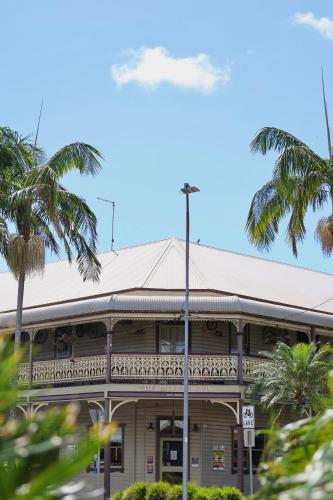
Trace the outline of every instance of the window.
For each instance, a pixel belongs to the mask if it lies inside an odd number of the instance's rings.
[[[263,434],[256,434],[255,439],[255,446],[254,446],[252,451],[253,463],[253,470],[255,471],[258,469],[265,446],[265,435]]]
[[[303,332],[297,331],[296,343],[303,343],[308,344],[309,342],[309,338],[307,334]]]
[[[119,425],[113,432],[111,436],[110,449],[110,460],[111,470],[123,472],[124,466],[124,425]],[[104,446],[100,451],[101,471],[104,471]]]
[[[72,338],[71,340],[72,332],[72,326],[62,326],[64,327],[59,327],[55,329],[55,357],[59,359],[60,358],[66,358],[71,357],[72,353]]]
[[[160,324],[158,327],[158,349],[159,353],[177,353],[181,354],[184,353],[184,324]]]
[[[261,457],[264,450],[265,444],[265,434],[257,434],[258,430],[256,430],[255,445],[252,449],[253,470],[255,473],[260,464]],[[238,469],[238,458],[237,454],[238,450],[237,431],[237,426],[232,429],[232,473],[236,473]],[[244,472],[249,474],[248,448],[244,448]]]
[[[230,354],[235,354],[238,352],[237,345],[237,331],[235,326],[231,323],[229,323],[229,338]],[[250,350],[250,325],[246,325],[243,336],[243,354],[249,354]]]
[[[237,427],[233,427],[232,430],[232,473],[236,473],[238,469],[238,452]],[[248,456],[247,451],[248,450],[244,449],[244,471],[248,471]]]
[[[183,419],[176,417],[171,417],[169,418],[160,418],[159,421],[159,431],[160,435],[182,436],[183,432]]]

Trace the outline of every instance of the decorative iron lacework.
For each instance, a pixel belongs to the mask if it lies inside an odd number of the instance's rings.
[[[140,381],[144,380],[157,381],[181,381],[183,377],[183,356],[168,354],[136,354],[128,353],[124,354],[116,353],[111,356],[112,363],[111,378],[117,381]],[[106,376],[106,355],[96,355],[95,356],[77,357],[73,359],[62,359],[34,362],[32,377],[34,385],[43,385],[87,381],[103,381]],[[189,377],[191,381],[214,381],[225,380],[236,381],[238,374],[237,364],[238,360],[236,355],[212,354],[191,354],[189,358]],[[260,358],[244,357],[243,361],[244,379],[249,380],[260,376],[260,370],[263,362]],[[20,384],[27,384],[29,376],[29,363],[21,363],[18,378]]]

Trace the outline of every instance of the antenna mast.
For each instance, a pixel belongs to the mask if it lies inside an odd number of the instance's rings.
[[[43,105],[43,101],[42,99],[41,103],[38,120],[36,132],[35,138],[33,152],[32,165],[33,167],[35,163],[36,153],[36,149],[39,132],[40,125],[42,113]]]
[[[330,129],[329,125],[328,114],[326,98],[325,89],[324,76],[323,67],[321,67],[322,79],[322,88],[324,105],[325,115],[326,129],[327,133],[327,137],[329,153],[329,159],[333,158],[332,157],[332,149],[331,140]]]
[[[114,243],[114,233],[115,215],[115,202],[110,200],[99,197],[96,198],[99,200],[108,203],[112,205],[112,222],[111,241],[111,251],[113,251]]]

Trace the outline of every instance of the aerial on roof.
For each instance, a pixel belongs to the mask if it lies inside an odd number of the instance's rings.
[[[180,291],[184,289],[185,241],[173,238],[101,254],[99,257],[102,267],[100,283],[83,282],[75,264],[70,265],[65,261],[48,264],[43,275],[26,280],[24,303],[25,308],[104,295],[120,293],[125,291],[136,290]],[[211,292],[246,297],[262,301],[313,309],[333,313],[333,301],[328,300],[333,294],[333,276],[328,274],[259,258],[248,256],[198,244],[190,243],[190,288],[194,291]],[[0,273],[0,312],[10,311],[16,308],[17,283],[10,273]]]

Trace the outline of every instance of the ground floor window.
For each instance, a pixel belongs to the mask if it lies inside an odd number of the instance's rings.
[[[113,432],[111,437],[110,448],[110,465],[112,471],[124,471],[124,425],[119,425]],[[104,446],[100,451],[100,460],[101,472],[104,471]]]
[[[262,454],[264,450],[265,444],[265,435],[258,433],[257,429],[255,439],[255,445],[252,449],[253,470],[255,473],[260,464]],[[238,431],[237,427],[233,427],[232,430],[232,473],[236,473],[238,470],[238,446],[237,431]],[[243,456],[244,464],[244,472],[249,474],[248,448],[244,448],[244,458]]]

